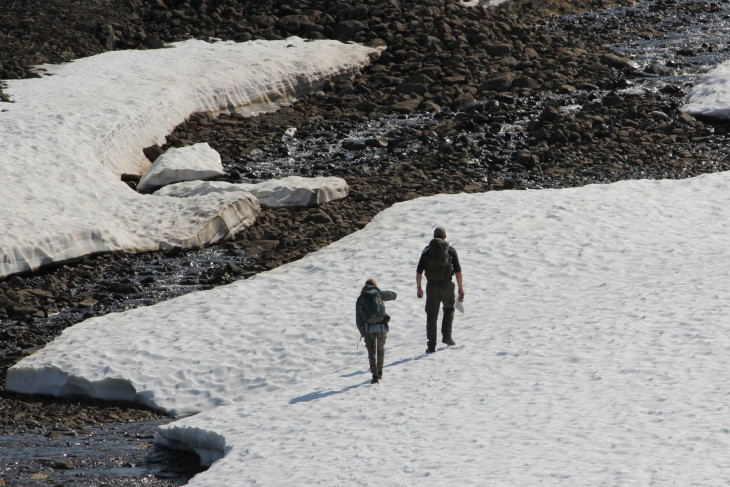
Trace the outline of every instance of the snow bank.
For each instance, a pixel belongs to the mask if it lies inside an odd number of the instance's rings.
[[[689,92],[686,105],[681,108],[682,111],[691,115],[700,116],[712,117],[720,119],[730,119],[730,61],[726,61],[713,69],[708,74],[700,83],[692,88]]]
[[[242,210],[247,217],[251,212],[242,208],[240,199],[229,194],[186,199],[140,195],[119,180],[122,173],[142,173],[149,165],[141,149],[164,141],[164,136],[195,111],[241,110],[251,112],[274,108],[276,102],[289,101],[330,77],[348,74],[367,64],[377,51],[361,46],[329,41],[309,42],[296,38],[279,41],[253,41],[248,43],[187,41],[159,50],[109,52],[58,66],[44,66],[47,76],[36,79],[7,81],[5,92],[15,103],[4,103],[0,112],[0,170],[3,175],[3,189],[0,196],[0,277],[95,252],[152,250],[172,246],[200,246],[225,237],[246,225],[235,218]]]
[[[177,415],[204,411],[161,428],[159,442],[195,449],[212,468],[190,480],[190,486],[279,485],[703,485],[730,482],[727,465],[730,384],[721,379],[730,367],[730,241],[725,214],[730,201],[730,174],[719,173],[681,181],[632,181],[572,189],[445,195],[400,203],[378,215],[367,227],[305,258],[244,281],[127,312],[90,319],[64,331],[58,339],[8,370],[7,389],[20,392],[69,393],[126,397],[133,390],[140,401]],[[457,316],[453,334],[458,346],[426,356],[424,301],[415,297],[415,266],[421,250],[437,225],[444,225],[463,265],[467,312]],[[367,359],[354,324],[354,300],[369,276],[400,296],[386,305],[392,318],[382,384],[370,386]]]
[[[201,181],[187,182],[169,185],[157,191],[154,195],[161,195],[181,197],[195,196],[213,193],[238,192],[242,191],[253,195],[261,206],[275,207],[298,206],[312,206],[321,204],[346,197],[349,191],[349,187],[344,179],[336,177],[323,177],[307,178],[296,176],[290,176],[285,178],[269,180],[259,183],[245,183],[233,184],[224,182],[208,181]]]

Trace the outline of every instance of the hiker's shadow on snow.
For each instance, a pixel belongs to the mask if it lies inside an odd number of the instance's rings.
[[[387,365],[385,365],[385,369],[395,366],[400,365],[407,362],[421,358],[421,356],[418,356],[409,358],[393,362]],[[367,369],[365,370],[357,371],[352,373],[346,374],[341,375],[340,377],[353,377],[359,375],[368,374],[371,372]]]
[[[359,384],[355,384],[336,391],[335,390],[331,390],[319,392],[315,392],[291,399],[288,404],[293,404],[301,402],[308,402],[324,398],[332,395],[344,393],[355,388],[368,384],[371,381],[366,381]]]
[[[368,380],[361,383],[348,386],[340,390],[335,391],[333,390],[319,392],[315,392],[291,399],[288,404],[293,404],[301,402],[308,402],[326,397],[337,394],[341,394],[364,385],[369,385],[370,381]],[[390,363],[384,367],[387,368],[395,366],[414,360],[421,358],[422,356],[413,357]],[[361,370],[351,373],[342,375],[339,377],[354,377],[360,375],[369,374],[370,370]]]

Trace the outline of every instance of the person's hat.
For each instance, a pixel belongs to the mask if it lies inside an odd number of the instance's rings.
[[[444,239],[446,236],[446,232],[444,228],[442,227],[436,227],[434,231],[434,238],[439,238]]]

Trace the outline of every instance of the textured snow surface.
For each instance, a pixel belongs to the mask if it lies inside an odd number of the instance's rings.
[[[692,115],[698,115],[722,119],[730,119],[730,60],[713,68],[708,74],[700,83],[692,88],[689,93],[687,103],[681,110]]]
[[[10,369],[7,379],[9,390],[137,399],[175,414],[202,412],[160,428],[159,443],[194,448],[211,468],[192,479],[189,486],[264,485],[722,485],[730,481],[726,453],[730,447],[730,383],[724,378],[730,366],[730,241],[727,212],[730,201],[730,174],[721,173],[680,181],[634,181],[561,190],[513,191],[437,196],[400,203],[380,214],[366,228],[305,258],[247,280],[128,312],[90,319],[67,330],[51,344]],[[438,225],[444,225],[465,269],[466,312],[456,316],[453,335],[458,345],[426,356],[424,301],[415,297],[415,269],[418,256]],[[382,383],[370,386],[366,355],[354,324],[354,301],[368,276],[399,297],[386,305],[392,318]]]
[[[192,113],[239,110],[245,113],[276,109],[276,103],[290,101],[329,78],[353,72],[367,64],[377,51],[359,45],[291,38],[279,41],[253,41],[248,43],[185,41],[164,49],[139,51],[114,51],[56,66],[43,66],[47,75],[36,79],[6,81],[5,92],[14,103],[4,103],[0,115],[0,170],[3,186],[0,201],[0,276],[32,269],[42,265],[103,251],[137,251],[173,247],[195,247],[222,239],[250,224],[249,213],[235,194],[221,194],[181,199],[137,194],[119,179],[122,173],[142,174],[149,165],[142,148],[163,143],[166,135]]]

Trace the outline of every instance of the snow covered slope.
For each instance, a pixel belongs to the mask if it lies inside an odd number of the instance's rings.
[[[14,391],[136,399],[174,414],[200,413],[161,428],[159,443],[195,449],[212,468],[192,479],[190,486],[285,485],[720,485],[730,482],[726,453],[730,447],[730,384],[724,378],[730,366],[730,235],[726,210],[730,204],[730,174],[721,173],[680,181],[634,181],[561,190],[513,191],[437,196],[398,204],[380,214],[367,227],[305,258],[247,280],[128,312],[90,319],[67,330],[50,345],[9,369],[6,385]],[[454,321],[455,347],[426,356],[424,301],[415,297],[415,266],[436,225],[444,225],[463,263],[467,310]],[[369,276],[399,296],[386,304],[392,317],[383,382],[370,386],[366,355],[354,324],[354,301]]]

